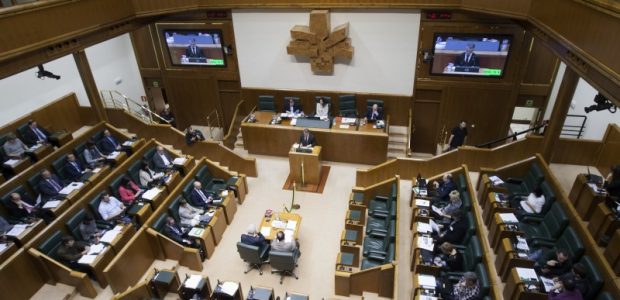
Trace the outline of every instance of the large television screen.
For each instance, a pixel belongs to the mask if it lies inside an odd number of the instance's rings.
[[[463,34],[436,33],[434,37],[434,41],[433,58],[431,68],[431,74],[436,75],[481,76],[484,77],[499,77],[503,76],[505,67],[510,50],[512,40],[512,36],[508,35]]]
[[[168,49],[169,54],[173,65],[194,66],[216,66],[223,67],[226,65],[224,51],[222,45],[222,32],[219,30],[189,30],[185,29],[181,30],[176,30],[168,29],[164,31],[164,35]]]

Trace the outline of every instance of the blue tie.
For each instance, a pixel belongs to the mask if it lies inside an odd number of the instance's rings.
[[[38,128],[34,128],[34,131],[37,136],[39,139],[40,140],[44,141],[46,138],[46,137]]]
[[[59,184],[55,182],[56,181],[52,179],[48,179],[49,182],[53,187],[56,192],[58,192],[62,189],[61,188]]]
[[[112,137],[108,137],[109,140],[113,145],[116,150],[117,145],[113,138]]]

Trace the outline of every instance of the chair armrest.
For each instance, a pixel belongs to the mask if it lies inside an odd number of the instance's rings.
[[[226,183],[223,179],[217,178],[213,178],[212,181],[214,183],[222,184],[226,184]]]
[[[265,257],[268,253],[270,249],[270,245],[266,244],[262,246],[259,250],[259,256],[261,257]]]
[[[226,183],[226,184],[230,186],[231,185],[235,185],[238,179],[238,177],[232,177],[228,179]]]
[[[444,278],[447,278],[448,281],[454,283],[458,282],[462,277],[464,273],[465,272],[446,272]]]
[[[384,260],[385,262],[385,255],[382,255],[378,253],[372,253],[372,252],[368,254],[367,259],[370,259],[383,262]]]
[[[542,222],[543,221],[543,217],[538,215],[531,214],[527,214],[522,218],[521,222],[526,223],[535,223],[537,224]]]
[[[369,255],[382,256],[384,260],[387,255],[387,252],[383,251],[375,250],[369,250],[368,253]]]
[[[383,238],[388,234],[386,230],[376,229],[372,229],[370,233],[368,235],[372,237]]]
[[[372,216],[374,217],[381,218],[387,218],[389,216],[389,212],[382,210],[375,210],[372,212]]]
[[[532,247],[535,248],[539,249],[540,248],[552,248],[556,245],[556,241],[549,239],[533,239],[531,243]]]
[[[510,177],[505,180],[505,182],[507,182],[513,184],[520,184],[524,181],[523,180],[519,178]]]

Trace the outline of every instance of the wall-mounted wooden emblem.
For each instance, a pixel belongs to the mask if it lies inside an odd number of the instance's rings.
[[[290,30],[292,39],[287,47],[287,51],[288,55],[307,56],[310,58],[312,71],[316,74],[333,74],[334,57],[341,57],[347,59],[352,59],[354,49],[351,45],[351,41],[348,37],[349,22],[338,26],[331,32],[330,19],[328,10],[313,10],[310,14],[310,19],[309,26],[296,25]]]

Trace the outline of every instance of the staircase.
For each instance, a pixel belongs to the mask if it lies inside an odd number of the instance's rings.
[[[388,159],[400,158],[408,156],[406,155],[408,146],[407,143],[408,142],[407,137],[407,126],[389,126],[388,151]]]
[[[57,299],[67,300],[72,299],[77,295],[77,291],[76,287],[60,283],[53,284],[45,283],[30,299],[38,300]]]

